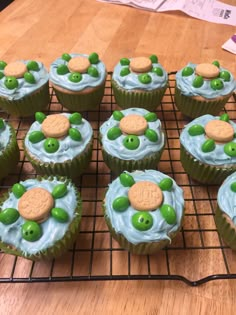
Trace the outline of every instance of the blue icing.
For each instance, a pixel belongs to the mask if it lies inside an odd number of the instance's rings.
[[[133,215],[138,212],[130,205],[126,211],[122,212],[118,212],[114,211],[112,204],[115,198],[121,196],[128,196],[129,187],[125,187],[121,183],[118,176],[110,185],[105,197],[105,214],[110,220],[112,226],[117,233],[122,234],[130,243],[137,244],[141,242],[150,242],[164,240],[170,240],[169,235],[170,233],[175,232],[179,229],[184,212],[184,204],[183,191],[173,179],[173,185],[171,191],[163,191],[163,204],[167,204],[172,206],[176,213],[177,224],[169,225],[162,216],[159,208],[149,212],[153,219],[153,225],[148,231],[140,231],[134,228],[131,221]],[[126,172],[134,178],[135,182],[142,181],[150,181],[154,183],[159,184],[162,179],[170,177],[158,171],[150,170],[144,171],[136,171],[132,173]]]
[[[4,126],[1,130],[0,128],[0,155],[2,155],[4,150],[9,143],[10,142],[11,134],[10,126],[3,120],[4,124]]]

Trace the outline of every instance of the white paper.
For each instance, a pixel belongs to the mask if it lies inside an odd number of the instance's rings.
[[[236,54],[236,44],[231,38],[227,40],[222,46],[222,48],[234,54]]]

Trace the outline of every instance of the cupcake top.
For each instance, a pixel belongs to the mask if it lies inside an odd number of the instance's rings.
[[[120,59],[119,63],[115,66],[112,78],[114,79],[119,86],[127,90],[133,90],[140,89],[149,91],[160,88],[165,87],[167,83],[168,77],[167,73],[158,61],[157,55],[153,55],[148,58],[146,57],[129,58],[124,58]]]
[[[65,53],[51,64],[49,76],[52,83],[62,88],[76,92],[81,91],[87,88],[93,88],[99,86],[105,82],[106,76],[106,69],[104,64],[99,58],[98,54],[94,52],[89,55],[84,54],[80,54],[70,53],[72,54]]]
[[[103,149],[109,154],[120,159],[127,160],[139,160],[151,154],[162,150],[165,144],[165,136],[161,127],[161,121],[157,118],[156,114],[141,108],[132,108],[120,111],[114,111],[112,116],[100,126],[100,132]]]
[[[188,152],[198,160],[204,163],[212,165],[229,166],[236,163],[236,141],[235,137],[236,133],[236,125],[233,121],[229,120],[229,116],[226,114],[224,114],[219,117],[219,116],[206,115],[199,117],[186,125],[181,133],[180,138],[180,142]]]
[[[11,129],[9,124],[1,118],[0,119],[0,155],[2,155],[5,149],[9,143],[11,138]]]
[[[8,64],[4,61],[0,61],[0,95],[10,100],[17,100],[22,98],[34,92],[48,82],[49,78],[48,72],[42,63],[37,61],[29,60],[23,60],[19,61],[12,62]]]
[[[236,82],[231,72],[220,66],[219,61],[215,61],[212,63],[205,63],[197,65],[193,63],[188,63],[187,66],[182,69],[176,73],[176,86],[180,89],[182,94],[186,96],[201,96],[208,99],[213,99],[221,96],[225,96],[231,94],[236,88]]]
[[[105,207],[105,214],[109,219],[113,228],[117,234],[122,234],[131,243],[136,244],[143,242],[150,242],[164,240],[170,240],[170,233],[175,232],[179,229],[184,212],[184,201],[182,189],[177,185],[175,181],[168,176],[158,171],[152,170],[145,170],[147,171],[124,172],[110,184],[106,194],[104,203]]]
[[[76,215],[75,211],[78,204],[78,197],[77,192],[73,184],[65,178],[58,179],[55,177],[44,179],[29,179],[15,184],[9,192],[7,197],[0,205],[0,241],[15,247],[25,253],[25,255],[35,254],[44,250],[54,245],[58,240],[62,239],[69,228],[71,222]]]
[[[70,160],[79,155],[85,150],[88,144],[92,139],[93,135],[93,131],[90,123],[86,120],[78,113],[68,114],[70,113],[55,114],[46,116],[42,112],[37,112],[35,115],[36,121],[31,126],[24,140],[24,145],[28,153],[37,159],[46,163],[52,162],[57,163],[61,163]]]

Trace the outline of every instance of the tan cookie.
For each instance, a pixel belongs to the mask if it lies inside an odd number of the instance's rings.
[[[89,60],[85,57],[82,57],[81,56],[77,57],[71,58],[69,62],[68,63],[68,67],[71,72],[73,72],[86,73],[88,68],[89,68],[90,64]]]
[[[140,211],[151,211],[156,209],[162,204],[163,200],[163,194],[161,190],[158,185],[152,182],[146,181],[142,181],[135,183],[130,189],[128,193],[129,200],[133,208]]]
[[[55,115],[50,115],[46,117],[46,118],[41,125],[43,134],[47,137],[60,138],[65,137],[68,133],[68,131],[70,127],[70,123],[67,117],[64,116],[59,114],[53,114]]]
[[[234,137],[234,130],[232,126],[227,122],[220,120],[213,120],[209,122],[208,122],[205,127],[205,132],[207,137],[216,141],[217,142],[223,143],[231,141]]]
[[[197,64],[195,71],[196,74],[203,77],[207,79],[211,79],[216,78],[219,76],[220,71],[218,67],[213,64],[207,63],[203,63],[198,65]]]
[[[137,135],[143,135],[148,126],[147,122],[144,117],[135,114],[131,114],[124,117],[120,120],[120,122],[119,126],[122,132],[126,134]]]
[[[54,200],[52,196],[46,189],[42,188],[33,188],[24,193],[23,195],[20,199],[18,205],[18,209],[21,216],[27,220],[38,221],[36,222],[41,222],[45,221],[48,217],[52,208],[53,208],[54,204]]]
[[[4,75],[7,76],[12,76],[16,78],[20,78],[24,77],[24,73],[28,71],[27,68],[27,67],[23,62],[18,61],[7,64],[4,70]]]
[[[146,57],[139,57],[131,59],[130,63],[130,67],[133,72],[143,73],[148,72],[152,69],[152,63],[150,59]]]

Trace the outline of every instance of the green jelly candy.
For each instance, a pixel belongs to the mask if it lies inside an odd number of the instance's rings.
[[[148,84],[152,82],[152,79],[150,75],[146,73],[138,75],[138,79],[141,83],[146,84]]]
[[[68,78],[71,82],[76,83],[80,82],[82,80],[82,76],[81,73],[77,72],[74,72],[70,74]]]
[[[25,72],[24,74],[24,78],[26,82],[31,84],[35,84],[36,82],[35,78],[32,73],[28,72]]]
[[[63,53],[61,58],[66,61],[69,62],[71,58],[71,56],[67,53]]]
[[[120,60],[120,64],[123,66],[128,66],[130,64],[130,60],[127,58],[121,58]]]
[[[58,140],[54,138],[47,138],[44,143],[44,148],[47,153],[56,153],[54,152],[58,151],[60,145]]]
[[[144,134],[148,139],[149,141],[153,142],[157,142],[158,140],[158,136],[155,130],[151,129],[147,129]]]
[[[223,79],[223,80],[228,82],[229,81],[230,81],[231,76],[229,72],[225,70],[223,71],[221,71],[220,74],[220,78]]]
[[[153,122],[157,120],[158,119],[156,113],[152,112],[147,113],[144,117],[145,118],[147,122]]]
[[[52,208],[51,213],[52,217],[56,220],[61,223],[64,223],[68,221],[69,220],[69,216],[67,212],[64,209],[60,208]]]
[[[8,208],[4,209],[4,210],[0,212],[0,222],[1,222],[5,225],[9,225],[15,222],[16,222],[19,217],[20,216],[18,211],[16,209],[12,208]]]
[[[158,63],[158,57],[154,54],[150,56],[149,59],[150,59],[152,63]]]
[[[122,197],[118,197],[113,201],[112,206],[114,210],[118,212],[122,212],[126,210],[127,210],[128,206],[129,208],[130,203],[128,198],[124,196],[120,196]]]
[[[225,113],[220,116],[220,120],[227,122],[229,122],[230,118],[229,120],[229,115],[226,113]]]
[[[44,113],[40,112],[36,112],[35,115],[35,120],[41,124],[44,120],[45,120],[46,116]]]
[[[163,76],[163,70],[159,67],[154,67],[152,70],[152,72],[159,76]]]
[[[200,125],[196,124],[197,125],[192,125],[188,130],[189,135],[194,136],[196,136],[201,135],[205,133],[204,127]]]
[[[99,73],[97,69],[98,68],[96,68],[92,66],[90,66],[87,71],[87,73],[91,76],[96,78],[99,77]]]
[[[113,127],[109,129],[107,133],[107,136],[109,140],[114,140],[121,136],[122,133],[119,127]]]
[[[4,122],[2,118],[0,118],[0,129],[3,129],[5,125],[4,126]]]
[[[223,80],[217,79],[213,79],[212,81],[211,79],[210,85],[213,90],[219,90],[223,89],[224,85],[222,81]]]
[[[43,140],[44,138],[45,140],[45,138],[44,134],[40,131],[32,131],[29,135],[29,140],[31,143],[35,143],[34,144],[39,142]]]
[[[69,73],[69,71],[68,67],[64,64],[60,64],[57,68],[57,70],[56,70],[58,75],[64,75],[68,73]]]
[[[64,197],[67,193],[67,188],[66,184],[62,183],[63,184],[59,184],[54,187],[52,193],[53,198],[57,199],[60,198]]]
[[[207,140],[203,143],[201,148],[204,153],[212,152],[215,148],[215,141],[213,139],[209,139]]]
[[[128,67],[123,67],[125,68],[122,68],[120,72],[120,76],[124,77],[125,76],[129,75],[130,73],[130,71]]]
[[[224,150],[225,154],[226,154],[231,157],[236,157],[236,143],[232,142],[227,143],[224,147]]]
[[[115,110],[117,111],[114,111],[112,115],[113,115],[113,117],[116,121],[120,121],[124,116],[124,115],[121,111]]]
[[[134,135],[129,135],[125,137],[123,141],[123,145],[128,149],[130,150],[134,150],[138,148],[140,144],[140,140],[139,140],[138,136]]]
[[[194,73],[194,69],[188,66],[184,68],[183,67],[182,74],[181,72],[182,76],[189,76],[193,74]]]
[[[231,191],[236,192],[236,182],[233,182],[230,187]]]
[[[122,173],[122,175],[121,173],[119,177],[121,184],[125,187],[130,187],[135,184],[135,182],[132,176],[126,173]]]
[[[172,188],[173,184],[173,180],[169,178],[164,178],[164,180],[163,178],[159,184],[160,189],[163,191],[170,191]]]
[[[23,239],[30,242],[34,242],[41,238],[42,234],[42,231],[40,226],[37,222],[31,221],[27,221],[22,225],[21,230],[21,234]]]
[[[90,54],[88,58],[91,64],[97,64],[99,61],[99,57],[97,53],[95,52],[94,52]]]
[[[17,88],[19,84],[18,85],[18,81],[15,77],[11,76],[9,76],[5,78],[5,82],[4,83],[6,87],[7,88],[11,90]]]
[[[194,86],[192,87],[199,88],[203,85],[204,81],[202,76],[196,76],[193,81],[192,85]]]
[[[29,61],[27,64],[27,68],[30,72],[30,70],[33,71],[39,71],[40,70],[39,67],[38,63],[35,61]]]
[[[0,78],[1,80],[4,76],[4,73],[0,71]]]
[[[160,207],[160,211],[162,216],[166,221],[167,223],[171,225],[176,223],[176,213],[173,207],[169,205],[165,204],[164,204]]]
[[[220,65],[219,61],[216,60],[211,63],[219,68],[220,66]]]
[[[69,118],[69,120],[71,124],[80,125],[82,122],[82,115],[80,113],[76,112],[72,114],[71,114]]]
[[[82,139],[82,137],[80,131],[75,128],[70,128],[69,131],[69,135],[72,140],[77,141],[81,141]]]
[[[6,68],[7,63],[1,60],[0,63],[0,70],[4,70],[5,66]]]
[[[14,195],[17,199],[21,198],[24,193],[26,192],[26,188],[21,184],[19,183],[15,183],[12,188],[12,191]]]
[[[150,213],[145,211],[139,211],[132,216],[131,221],[132,219],[132,224],[134,227],[136,229],[140,231],[146,231],[150,229],[153,225],[153,219]]]

